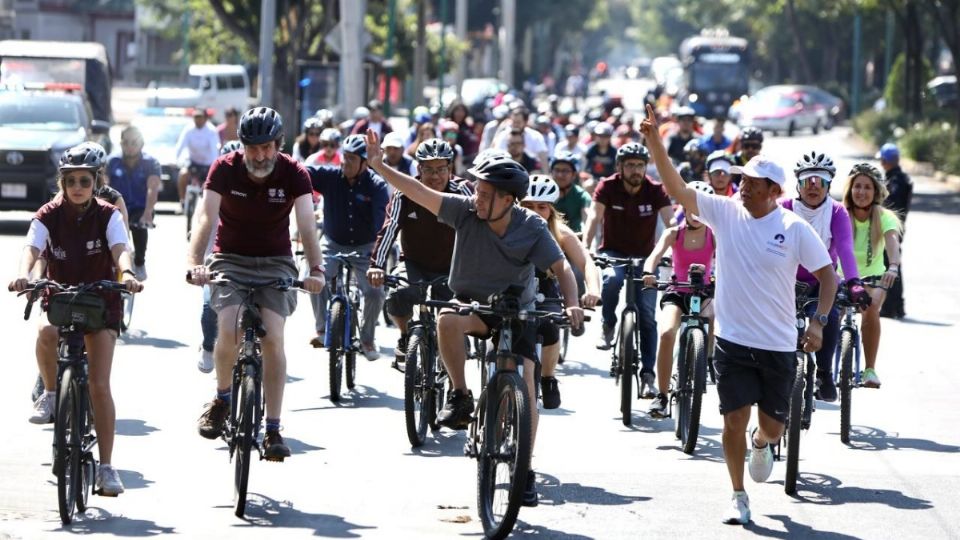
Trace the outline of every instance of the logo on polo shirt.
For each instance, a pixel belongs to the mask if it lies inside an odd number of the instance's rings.
[[[87,255],[91,255],[102,252],[101,251],[102,244],[100,239],[90,240],[86,242]]]
[[[58,246],[59,247],[53,247],[51,250],[53,257],[59,260],[67,260],[67,255],[66,251],[62,248]]]
[[[638,209],[641,216],[648,216],[653,214],[653,204],[642,204],[638,205]]]
[[[411,219],[417,219],[418,217],[416,211],[412,211],[407,217]]]
[[[774,238],[779,244],[783,244],[785,240],[785,236],[782,234],[778,233]]]
[[[774,236],[773,241],[766,241],[767,247],[765,251],[781,257],[786,257],[785,235],[781,233],[778,233]]]
[[[286,201],[284,188],[268,188],[268,202],[281,203],[285,203]]]
[[[230,194],[233,195],[245,198],[247,197],[247,193],[246,193],[231,189]]]

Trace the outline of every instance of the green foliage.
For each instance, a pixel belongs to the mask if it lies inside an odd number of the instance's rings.
[[[877,146],[881,145],[895,138],[894,134],[898,129],[903,130],[907,124],[905,115],[901,111],[889,108],[879,112],[869,108],[851,120],[854,130],[863,137]]]
[[[903,52],[896,57],[887,80],[884,92],[884,97],[888,107],[899,109],[906,109],[906,89],[905,85],[906,69],[906,58]],[[924,57],[922,68],[922,74],[921,79],[925,85],[934,76],[934,71],[928,60]],[[933,103],[928,97],[924,104],[924,109],[929,111],[934,109]]]
[[[186,49],[181,48],[172,60],[185,63],[248,63],[256,60],[256,53],[247,42],[224,27],[207,0],[136,0],[140,5],[154,14],[156,18],[153,29],[168,39],[173,39],[183,43],[183,33],[187,31]]]
[[[957,145],[954,141],[955,128],[945,123],[918,123],[906,132],[899,142],[901,148],[905,155],[916,161],[931,162],[937,169],[941,169],[948,164],[949,158],[958,151]]]

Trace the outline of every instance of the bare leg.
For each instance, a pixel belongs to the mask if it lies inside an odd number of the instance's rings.
[[[285,318],[270,309],[261,308],[261,315],[268,334],[261,340],[264,364],[263,382],[266,418],[273,419],[279,419],[281,415],[283,397],[286,379],[286,362],[284,346],[284,334]]]
[[[217,390],[226,390],[232,388],[232,369],[236,360],[240,336],[237,324],[240,305],[223,307],[218,314],[218,337],[214,349],[214,354],[217,384]]]
[[[542,347],[541,356],[541,377],[551,377],[555,376],[556,369],[559,359],[560,345],[559,340],[557,343]]]
[[[462,316],[452,312],[442,312],[437,320],[438,339],[441,358],[449,376],[454,390],[466,391],[467,387],[465,379],[465,366],[466,356],[465,345],[463,336],[468,333],[481,335],[487,332],[487,326],[475,315]]]
[[[663,309],[664,319],[664,324],[661,328],[656,365],[657,373],[657,383],[659,392],[665,395],[669,392],[669,387],[673,365],[673,351],[682,313],[680,308],[671,304],[665,304]]]
[[[44,384],[45,391],[52,392],[56,390],[57,363],[59,353],[57,349],[59,334],[58,328],[45,323],[39,327],[36,345],[36,354],[39,371]]]
[[[886,296],[886,292],[878,288],[868,288],[872,299],[871,306],[863,313],[862,318],[861,333],[865,364],[865,368],[874,368],[876,361],[878,352],[881,333],[881,321],[879,313]]]
[[[724,414],[724,424],[722,436],[722,441],[725,460],[734,491],[744,491],[743,477],[744,469],[744,461],[746,453],[746,443],[744,435],[751,416],[751,405]]]
[[[117,336],[113,330],[103,330],[85,336],[85,343],[88,355],[89,365],[89,373],[88,384],[94,416],[94,423],[97,434],[100,462],[105,465],[111,464],[113,447],[116,415],[110,384],[110,378],[115,345]]]
[[[537,386],[538,382],[535,378],[535,363],[530,359],[524,358],[523,378],[526,384],[528,396],[528,405],[530,410],[531,426],[531,464],[530,468],[532,469],[532,456],[535,445],[539,419],[539,411],[537,403],[536,395]]]

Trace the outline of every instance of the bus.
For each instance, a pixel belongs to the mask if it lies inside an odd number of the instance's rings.
[[[684,85],[682,101],[692,107],[698,115],[708,118],[726,117],[730,106],[742,96],[748,94],[749,66],[749,52],[747,39],[731,36],[724,30],[704,30],[700,35],[687,38],[681,43],[679,51],[684,71]]]

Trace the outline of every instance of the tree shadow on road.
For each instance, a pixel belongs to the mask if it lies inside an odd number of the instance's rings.
[[[598,376],[604,378],[610,378],[609,374],[609,370],[600,369],[580,361],[566,360],[562,365],[558,367],[558,372],[565,376]]]
[[[176,340],[156,337],[149,337],[149,333],[140,329],[132,329],[120,336],[119,340],[122,344],[129,345],[138,345],[166,349],[180,348],[187,347],[187,344]]]
[[[651,500],[651,497],[644,496],[624,495],[611,492],[599,487],[587,486],[576,483],[562,483],[556,476],[538,473],[538,490],[540,495],[539,504],[557,506],[569,503],[609,506],[629,505],[636,502],[645,502]]]
[[[960,214],[960,193],[956,192],[930,193],[915,193],[912,198],[910,208],[910,212],[926,212],[957,215]]]
[[[878,428],[857,425],[851,427],[850,446],[855,449],[868,451],[897,450],[918,450],[942,453],[960,453],[960,446],[946,445],[925,439],[903,438],[896,434],[890,434]]]
[[[159,429],[148,424],[145,421],[137,419],[116,419],[115,435],[132,436],[146,436],[154,432],[159,431]]]
[[[176,533],[175,528],[161,526],[150,520],[133,519],[122,516],[114,516],[107,511],[96,507],[90,507],[85,513],[77,515],[71,525],[50,531],[81,535],[104,534],[123,537],[144,537]]]
[[[768,515],[769,518],[781,522],[786,530],[784,531],[775,530],[761,526],[752,521],[743,527],[746,530],[763,537],[788,539],[797,538],[809,538],[814,537],[835,540],[857,540],[858,537],[827,531],[817,530],[807,525],[795,522],[790,517],[783,515]]]
[[[674,451],[679,458],[685,458],[696,461],[705,461],[719,463],[724,463],[723,449],[721,443],[715,440],[704,437],[710,433],[703,433],[703,428],[701,428],[701,434],[698,438],[697,445],[692,455],[688,455],[683,452],[681,444],[678,439],[675,444],[669,445],[658,446],[656,450],[669,451]],[[713,430],[717,432],[720,430]]]
[[[270,527],[271,532],[265,535],[269,537],[275,537],[280,532],[272,532],[272,527],[294,528],[312,530],[314,536],[341,538],[357,538],[363,536],[359,531],[376,529],[376,527],[359,525],[348,522],[342,517],[328,514],[310,513],[296,509],[290,501],[277,501],[266,496],[254,493],[248,493],[248,500],[243,524],[235,524],[234,527]]]
[[[908,496],[899,491],[889,489],[856,487],[849,486],[844,487],[842,481],[832,476],[816,473],[800,473],[798,477],[796,499],[809,503],[823,505],[831,505],[873,503],[884,505],[892,508],[908,510],[923,510],[933,508],[931,501]],[[783,485],[781,481],[776,483]]]
[[[404,402],[402,398],[391,396],[372,387],[361,385],[356,385],[353,390],[342,389],[340,401],[335,403],[329,401],[329,396],[324,396],[324,402],[321,406],[293,409],[292,412],[316,411],[322,410],[337,409],[382,407],[397,411],[404,411]]]
[[[919,325],[939,327],[951,327],[955,324],[951,322],[938,321],[932,320],[923,320],[914,318],[909,315],[896,321],[903,324]]]
[[[674,430],[674,424],[666,419],[655,419],[650,417],[646,414],[638,413],[635,409],[632,413],[632,421],[630,426],[623,426],[622,431],[633,431],[647,433],[652,433],[669,432]],[[622,422],[622,415],[617,415],[614,419],[618,422]]]

